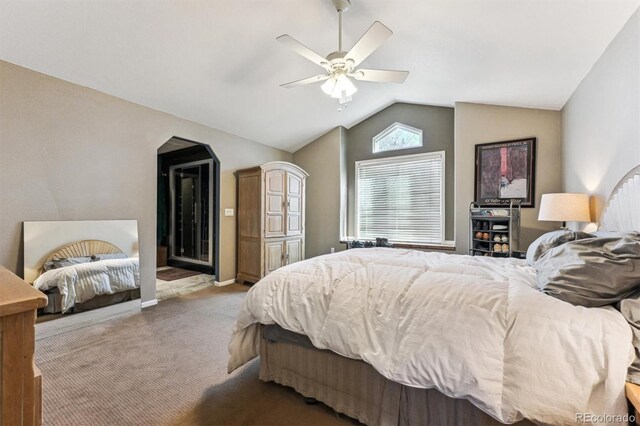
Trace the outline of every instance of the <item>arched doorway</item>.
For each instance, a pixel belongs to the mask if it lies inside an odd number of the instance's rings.
[[[174,136],[162,145],[157,151],[157,234],[158,266],[166,265],[172,267],[199,272],[210,275],[219,281],[219,257],[220,163],[209,145]]]

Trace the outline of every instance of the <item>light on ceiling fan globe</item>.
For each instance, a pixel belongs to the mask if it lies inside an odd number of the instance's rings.
[[[321,86],[322,91],[326,94],[330,96],[332,95],[335,86],[337,81],[334,77],[331,77],[324,83]]]
[[[321,87],[324,93],[334,98],[339,99],[346,97],[351,97],[358,89],[346,75],[342,74],[335,77],[333,77],[327,80]]]
[[[334,95],[337,90],[337,96],[332,96],[339,98],[345,97],[350,97],[358,90],[351,80],[346,75],[342,74],[337,79],[337,83],[334,89]]]

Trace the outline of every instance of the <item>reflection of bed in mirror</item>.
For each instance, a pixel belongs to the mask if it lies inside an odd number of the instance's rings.
[[[82,312],[140,298],[140,274],[139,270],[137,224],[136,220],[116,220],[112,221],[80,221],[24,222],[24,270],[25,280],[49,296],[49,304],[40,314],[65,314]]]

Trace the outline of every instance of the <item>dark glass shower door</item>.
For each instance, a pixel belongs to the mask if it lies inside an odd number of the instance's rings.
[[[186,261],[209,264],[211,251],[210,243],[211,239],[210,212],[212,165],[210,159],[171,167],[172,211],[171,231],[172,237],[172,257]]]

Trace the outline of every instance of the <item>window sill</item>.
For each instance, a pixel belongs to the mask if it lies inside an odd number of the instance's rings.
[[[393,244],[393,248],[413,249],[424,250],[452,251],[455,251],[455,246],[451,244],[428,244],[406,243],[390,243]],[[342,244],[347,244],[354,240],[350,239],[341,239],[340,242]]]

